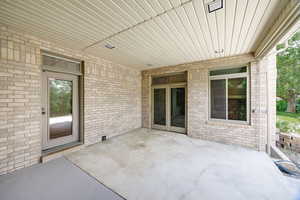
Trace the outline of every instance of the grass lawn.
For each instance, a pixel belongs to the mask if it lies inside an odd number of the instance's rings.
[[[300,113],[293,113],[281,112],[277,112],[277,123],[276,121],[277,128],[278,128],[282,131],[280,132],[285,132],[287,133],[292,132],[299,133],[300,135]]]

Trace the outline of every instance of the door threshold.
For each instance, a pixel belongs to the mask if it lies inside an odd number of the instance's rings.
[[[66,144],[50,148],[42,151],[41,162],[43,163],[51,160],[62,156],[68,153],[70,153],[79,150],[83,148],[83,142],[72,142],[67,144]]]
[[[183,132],[172,130],[168,130],[157,128],[151,127],[151,129],[156,130],[170,132],[176,133],[180,134],[187,135],[187,132]]]

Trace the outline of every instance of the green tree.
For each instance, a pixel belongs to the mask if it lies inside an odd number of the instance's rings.
[[[277,74],[278,72],[277,81],[277,96],[283,99],[288,102],[287,112],[296,112],[296,99],[300,94],[300,31],[293,35],[291,39],[285,45],[281,44],[276,47],[279,52],[277,55]]]
[[[72,113],[72,82],[63,80],[52,80],[50,83],[50,109],[51,117],[54,117],[68,115]]]

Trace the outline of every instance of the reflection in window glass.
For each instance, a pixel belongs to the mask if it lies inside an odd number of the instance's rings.
[[[49,80],[50,98],[50,112],[49,121],[50,139],[60,138],[65,136],[72,135],[72,98],[73,94],[72,89],[73,85],[72,81],[64,80]]]
[[[224,79],[220,79],[222,80],[211,80],[211,118],[220,119],[226,119],[226,80]]]
[[[246,78],[236,78],[232,79],[228,79],[228,119],[231,120],[239,120],[246,121],[247,119],[247,105],[247,82]]]
[[[210,71],[210,108],[211,114],[210,118],[215,119],[235,120],[242,121],[248,121],[247,104],[247,99],[249,98],[247,95],[247,86],[249,80],[247,75],[248,71],[247,67],[241,67],[237,68],[233,68]]]
[[[171,126],[180,127],[184,128],[185,126],[185,88],[171,88]]]
[[[154,89],[154,124],[161,125],[166,125],[166,89],[164,88],[160,88],[162,89]]]

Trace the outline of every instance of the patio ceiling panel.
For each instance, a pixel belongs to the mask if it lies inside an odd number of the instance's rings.
[[[242,23],[240,29],[238,39],[237,41],[245,41],[246,36],[248,35],[249,27],[251,26],[252,20],[253,19],[255,15],[260,1],[258,0],[250,0],[252,1],[247,1],[246,8],[245,6],[245,11],[243,17]],[[243,43],[241,42],[235,42],[235,45],[233,45],[233,51],[237,54],[241,52],[240,50],[243,45]]]
[[[225,27],[226,19],[225,9],[226,8],[222,9],[217,12],[216,11],[215,17],[217,26],[218,40],[219,50],[223,49],[222,50],[221,53],[217,54],[221,57],[224,57],[225,55],[225,41],[226,25]]]
[[[259,26],[263,26],[266,22],[264,22],[261,20],[263,17],[263,16],[268,14],[268,9],[270,13],[270,9],[267,8],[272,5],[270,5],[271,1],[259,1],[259,2],[255,11],[256,14],[253,17],[250,25],[247,32],[246,36],[244,40],[244,44],[242,46],[241,44],[241,49],[238,51],[241,52],[250,51],[251,47],[249,47],[251,42],[253,42],[254,37],[257,37],[257,30],[261,29],[260,28]],[[265,18],[266,20],[268,19],[266,18]],[[274,3],[273,6],[275,5]]]
[[[220,45],[219,39],[220,40],[218,32],[219,32],[218,28],[218,24],[220,24],[224,21],[223,20],[219,21],[217,21],[216,15],[217,15],[216,13],[224,12],[224,9],[216,10],[218,11],[209,14],[205,9],[206,3],[203,2],[203,7],[202,11],[204,14],[208,25],[208,29],[210,36],[211,40],[209,44],[212,45],[212,49],[214,49],[214,52],[221,52],[219,53],[213,53],[215,54],[210,53],[210,58],[215,57],[221,57],[225,47],[221,46]],[[207,2],[209,2],[208,0]]]
[[[225,10],[226,14],[225,15],[225,25],[226,29],[225,30],[225,35],[224,33],[226,40],[225,38],[224,49],[224,55],[226,56],[230,56],[230,50],[232,38],[234,25],[235,25],[235,20],[236,2],[238,0],[232,0],[230,1],[226,1]]]
[[[207,42],[203,36],[203,29],[200,25],[197,14],[193,5],[193,3],[188,3],[190,4],[186,4],[183,6],[186,13],[188,17],[189,23],[190,23],[194,33],[196,35],[197,41],[198,42],[201,49],[207,49],[204,51],[198,53],[202,53],[204,58],[211,56],[209,55],[213,53],[213,48],[207,48],[212,46],[210,45],[208,45]]]
[[[178,64],[246,53],[255,52],[259,43],[266,35],[280,13],[290,0],[224,0],[224,8],[211,13],[207,12],[207,4],[213,0],[109,0],[103,1],[83,0],[16,0],[12,1],[4,0],[0,2],[0,14],[1,22],[11,27],[29,34],[58,44],[62,46],[71,48],[142,70],[150,68]],[[112,50],[104,47],[108,43],[116,47]]]
[[[232,36],[230,47],[225,51],[229,51],[229,55],[233,55],[236,54],[235,48],[239,42],[243,42],[240,39],[240,35],[243,24],[244,18],[247,10],[247,6],[249,1],[237,1],[236,3],[235,10],[234,25],[231,38]],[[252,1],[254,0],[250,0]]]
[[[38,6],[33,6],[33,8],[28,8],[22,4],[25,3],[22,1],[16,6],[9,3],[4,3],[0,0],[0,14],[1,22],[9,25],[17,29],[22,29],[26,32],[39,37],[52,41],[67,43],[69,44],[74,43],[74,46],[78,46],[78,50],[82,45],[96,40],[96,36],[91,36],[95,39],[87,39],[89,35],[87,32],[77,30],[74,22],[66,23],[61,17],[57,18],[58,14],[54,15],[55,11],[53,9],[49,9],[49,12],[42,13],[39,11],[40,7]],[[74,29],[66,29],[62,26],[74,26]],[[47,25],[51,22],[51,26]],[[85,34],[85,38],[83,37]],[[82,40],[86,40],[85,42]],[[39,20],[36,19],[39,18]],[[65,38],[68,37],[68,39]],[[74,42],[77,41],[77,43]]]
[[[203,35],[202,36],[204,39],[205,40],[207,49],[204,49],[204,51],[207,51],[208,49],[208,56],[210,59],[212,55],[213,57],[217,56],[214,54],[215,49],[213,46],[213,39],[211,35],[211,31],[209,26],[208,23],[206,14],[207,12],[202,1],[193,1],[193,5],[195,13],[196,13],[197,17],[199,23],[198,24],[202,30]],[[214,13],[213,14],[214,16]]]

